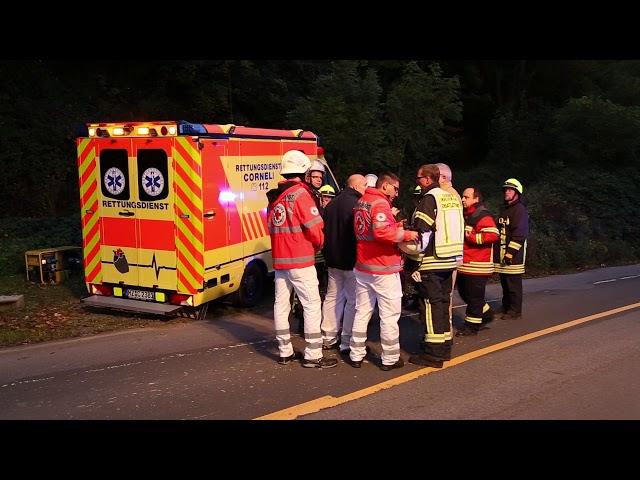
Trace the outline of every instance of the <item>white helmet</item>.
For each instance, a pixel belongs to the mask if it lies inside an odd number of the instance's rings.
[[[367,182],[367,187],[375,188],[376,183],[378,179],[378,177],[374,174],[368,174],[364,176]]]
[[[297,150],[290,150],[283,155],[282,160],[282,164],[280,173],[281,175],[288,174],[304,174],[309,169],[311,162],[309,158],[304,153]]]
[[[319,161],[318,160],[314,160],[311,164],[309,171],[319,171],[323,173],[325,173],[325,168],[323,164]]]
[[[414,241],[403,241],[398,243],[398,248],[404,253],[411,255],[415,255],[421,252],[420,246],[418,242]]]

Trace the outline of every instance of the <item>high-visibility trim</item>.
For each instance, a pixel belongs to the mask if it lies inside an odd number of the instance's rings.
[[[186,291],[193,293],[201,286],[202,282],[197,278],[201,276],[196,272],[191,263],[188,262],[189,255],[181,254],[183,255],[178,256],[177,265],[178,273],[182,275],[184,284],[189,287]],[[180,245],[181,241],[179,237],[176,240],[177,248],[180,250],[182,246]]]
[[[100,282],[102,278],[102,270],[100,258],[101,233],[99,208],[97,192],[98,186],[98,169],[96,163],[96,150],[92,139],[84,139],[79,141],[77,146],[78,162],[78,173],[83,243],[83,262],[86,282]]]
[[[311,261],[313,261],[315,257],[313,256],[302,256],[304,257],[284,258],[274,258],[273,260],[273,264],[275,265],[286,264],[299,264]]]
[[[254,239],[254,235],[252,230],[249,226],[249,223],[247,219],[243,213],[242,215],[240,215],[242,223],[244,234],[245,239],[250,240]]]
[[[196,222],[192,222],[187,219],[180,218],[180,221],[175,222],[178,228],[183,230],[186,236],[191,236],[197,240],[197,242],[202,243],[203,240],[202,235],[200,230],[198,230]],[[179,216],[184,214],[184,211],[179,208],[176,208],[176,214]]]
[[[298,233],[303,232],[302,227],[298,226],[286,227],[272,227],[274,226],[270,227],[270,233]]]
[[[81,189],[81,205],[93,204],[97,199],[97,183],[92,181],[84,184],[84,188]]]
[[[445,333],[439,334],[432,333],[428,333],[425,338],[426,342],[429,343],[445,343],[448,339],[446,334]]]
[[[253,212],[250,214],[256,225],[259,232],[261,238],[266,236],[268,235],[266,231],[259,215],[257,212]]]
[[[319,216],[303,224],[304,227],[309,228],[310,228],[318,223],[322,222],[322,217]]]
[[[80,175],[79,184],[82,189],[87,184],[87,180],[93,176],[94,171],[97,167],[96,162],[94,162],[92,157],[92,159],[88,161],[82,166]],[[94,152],[93,148],[91,151]]]
[[[101,261],[101,257],[100,257],[99,253],[101,246],[99,241],[99,237],[95,237],[87,247],[88,254],[86,256],[84,260],[85,262],[85,267],[89,268],[90,267]]]
[[[249,212],[248,214],[254,226],[257,233],[257,237],[260,238],[265,236],[265,232],[261,229],[259,220],[257,217],[256,212]]]
[[[482,240],[482,235],[481,233],[477,233],[476,236],[476,243],[479,245],[483,243]]]
[[[433,334],[434,330],[432,318],[431,305],[429,299],[423,298],[425,305],[425,317],[426,333],[423,341],[427,341],[427,337],[429,334]]]
[[[450,258],[446,259],[437,259],[433,257],[424,256],[422,259],[421,264],[419,268],[420,271],[433,270],[452,270],[457,267],[457,263],[455,257]]]
[[[366,273],[372,273],[376,272],[379,273],[383,272],[394,273],[402,269],[402,267],[400,263],[392,265],[383,265],[385,266],[377,265],[369,265],[358,262],[356,262],[355,266],[357,269]]]
[[[470,265],[464,264],[458,267],[458,271],[461,273],[475,274],[482,275],[491,275],[494,270],[493,262],[484,266],[480,265]]]
[[[487,312],[492,308],[488,305],[490,304],[485,303],[482,310],[482,313],[485,313]]]
[[[204,277],[203,232],[202,211],[203,211],[201,167],[200,153],[192,143],[190,137],[176,137],[172,152],[175,168],[174,180],[176,217],[176,237],[175,241],[177,254],[176,263],[177,271],[178,291],[195,294],[202,286]]]
[[[195,165],[200,166],[201,162],[200,160],[200,156],[199,152],[191,142],[189,138],[183,137],[176,137],[176,144],[183,149],[184,152]]]
[[[481,324],[482,322],[482,318],[477,317],[465,316],[465,318],[464,320],[470,323],[475,324]]]
[[[414,217],[420,219],[424,221],[430,226],[432,226],[435,222],[436,221],[426,214],[420,211],[416,211]]]
[[[260,236],[255,225],[251,218],[251,217],[250,213],[244,213],[243,216],[248,225],[251,232],[251,235],[252,239],[256,239]]]
[[[79,166],[82,162],[82,159],[84,155],[84,153],[86,149],[91,142],[91,140],[89,139],[83,139],[78,143],[77,152],[79,164]]]
[[[200,189],[197,183],[194,182],[191,176],[187,174],[183,167],[177,162],[175,164],[176,176],[176,180],[180,181],[182,189],[183,189],[186,195],[194,197],[200,197]]]
[[[97,233],[96,230],[100,228],[100,224],[99,219],[95,214],[86,214],[83,218],[83,224],[82,229],[83,237],[90,239]],[[97,206],[97,202],[93,204]]]
[[[183,246],[188,250],[184,252],[185,256],[188,252],[191,257],[191,260],[197,264],[195,265],[201,265],[203,258],[203,253],[202,244],[195,239],[189,232],[185,233],[185,229],[186,230],[182,224],[179,224],[177,232],[177,238],[181,239]]]
[[[523,245],[519,243],[514,241],[510,241],[507,247],[508,248],[512,248],[516,250],[519,250],[522,246]]]
[[[515,274],[521,274],[525,273],[525,267],[523,264],[515,265],[503,265],[496,263],[494,265],[494,273]]]
[[[484,227],[486,228],[482,228],[480,231],[484,233],[494,233],[499,235],[499,233],[500,233],[498,229],[494,227]]]
[[[202,220],[201,222],[202,213],[201,200],[197,197],[190,196],[186,194],[182,187],[179,180],[175,185],[176,189],[175,188],[176,193],[175,200],[176,204],[183,210],[183,213],[189,214],[190,219],[196,226],[199,231],[202,230]]]

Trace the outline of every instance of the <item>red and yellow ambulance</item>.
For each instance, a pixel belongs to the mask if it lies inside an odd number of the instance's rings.
[[[337,186],[315,134],[307,131],[267,129],[215,124],[197,124],[181,121],[89,123],[87,136],[78,138],[77,142],[85,279],[90,296],[82,301],[85,305],[148,313],[174,314],[181,310],[202,316],[209,301],[234,292],[236,305],[253,306],[262,295],[267,274],[273,271],[270,240],[266,218],[266,191],[277,186],[282,154],[292,149],[301,150],[313,160],[318,159],[327,167],[326,183]]]

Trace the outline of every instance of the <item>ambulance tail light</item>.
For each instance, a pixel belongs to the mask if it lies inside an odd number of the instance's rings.
[[[91,288],[92,293],[96,295],[111,296],[113,295],[113,287],[106,285],[97,285],[93,284],[92,283]]]
[[[191,295],[180,294],[174,293],[175,294],[170,294],[169,301],[172,304],[177,305],[181,305],[192,306],[193,304],[193,299]]]

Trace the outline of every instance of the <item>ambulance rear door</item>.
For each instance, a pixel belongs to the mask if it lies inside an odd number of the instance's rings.
[[[101,249],[102,281],[106,283],[133,285],[138,285],[138,245],[136,229],[136,209],[132,207],[136,192],[136,171],[131,138],[109,138],[96,140],[96,153],[98,157],[99,178],[98,199],[100,206]]]
[[[174,291],[177,289],[174,196],[174,173],[172,151],[173,138],[136,138],[132,140],[133,152],[135,157],[134,176],[130,175],[136,186],[134,193],[136,204],[135,213],[138,255],[138,286]]]

